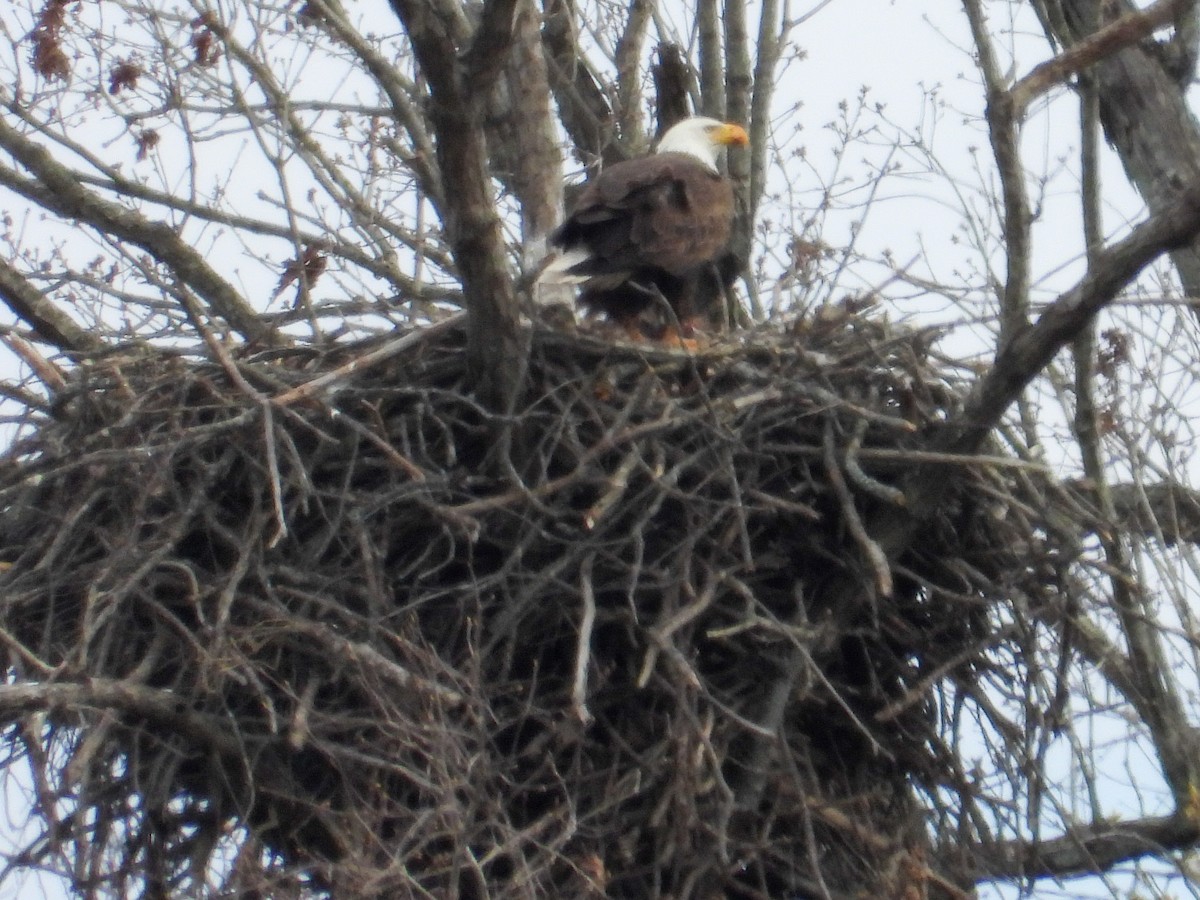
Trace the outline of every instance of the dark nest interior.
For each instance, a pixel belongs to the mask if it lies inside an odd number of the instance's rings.
[[[1054,603],[1062,552],[1035,515],[1037,487],[1005,460],[928,460],[921,450],[962,393],[930,350],[931,338],[862,314],[826,316],[720,342],[695,355],[539,327],[532,331],[526,395],[511,416],[490,415],[465,389],[464,333],[457,324],[334,351],[292,350],[218,360],[129,352],[87,361],[49,409],[33,414],[0,469],[0,618],[11,683],[28,690],[28,705],[8,717],[7,748],[32,763],[34,804],[46,833],[11,864],[65,868],[82,894],[163,896],[524,897],[655,897],[962,896],[934,853],[945,840],[972,841],[972,789],[948,742],[947,684],[969,685],[997,666],[998,648],[1013,641],[1014,596],[1029,610]],[[918,462],[943,466],[952,485],[941,512],[890,566],[867,535],[873,520],[904,503],[903,476]]]

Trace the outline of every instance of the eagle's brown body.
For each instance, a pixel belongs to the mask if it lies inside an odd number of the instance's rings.
[[[729,281],[736,270],[723,261],[729,246],[734,215],[734,193],[730,181],[694,153],[669,151],[612,165],[584,186],[569,217],[550,237],[550,243],[562,253],[557,273],[581,285],[579,303],[589,310],[602,312],[629,327],[644,311],[659,304],[659,295],[669,303],[686,334],[711,300],[719,295],[721,281]]]

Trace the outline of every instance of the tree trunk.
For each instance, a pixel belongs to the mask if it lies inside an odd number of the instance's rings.
[[[1182,187],[1200,179],[1200,125],[1188,106],[1184,90],[1166,47],[1152,40],[1127,48],[1099,62],[1092,71],[1099,95],[1101,119],[1106,137],[1120,157],[1128,175],[1153,214],[1159,212],[1177,198]],[[1046,25],[1056,40],[1068,47],[1106,22],[1096,0],[1061,0],[1046,18]],[[1200,296],[1200,242],[1195,241],[1171,254],[1186,294]],[[1127,0],[1116,0],[1112,5],[1115,15],[1123,15],[1135,9]]]

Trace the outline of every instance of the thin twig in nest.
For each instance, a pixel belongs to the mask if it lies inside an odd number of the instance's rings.
[[[572,690],[572,702],[576,717],[586,727],[592,723],[593,717],[587,706],[587,677],[593,628],[596,616],[596,607],[592,582],[592,572],[594,561],[594,554],[590,554],[584,560],[580,573],[580,592],[583,605],[583,614],[580,622]]]
[[[858,456],[862,448],[862,443],[869,426],[868,420],[860,419],[856,424],[843,458],[846,475],[855,486],[871,496],[893,505],[904,506],[906,501],[902,490],[886,484],[866,474],[858,460]]]
[[[466,313],[458,313],[432,325],[413,330],[326,373],[274,397],[271,402],[278,406],[284,406],[317,397],[339,383],[366,371],[421,343],[431,340],[465,321]]]
[[[837,498],[847,527],[867,559],[875,578],[874,585],[878,597],[891,597],[893,588],[890,565],[881,547],[868,534],[855,506],[854,499],[841,473],[836,454],[832,422],[826,422],[824,440],[826,474]],[[876,600],[876,595],[872,595],[872,600]]]

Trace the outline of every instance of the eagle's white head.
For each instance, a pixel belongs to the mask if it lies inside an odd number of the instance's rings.
[[[747,145],[749,141],[748,134],[741,126],[705,117],[691,117],[678,122],[664,133],[656,149],[656,153],[675,152],[690,154],[716,172],[720,149],[732,145]]]

